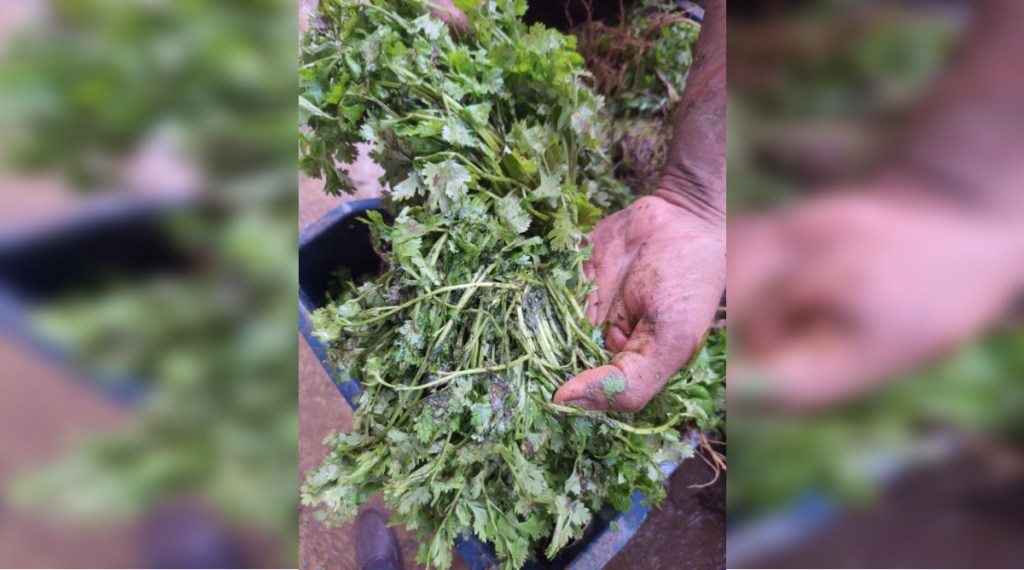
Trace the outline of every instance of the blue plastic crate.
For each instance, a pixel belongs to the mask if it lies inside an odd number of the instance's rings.
[[[347,268],[355,275],[380,272],[381,261],[373,250],[369,229],[360,220],[368,211],[381,209],[380,200],[372,199],[346,203],[334,209],[301,232],[299,243],[299,327],[304,337],[350,405],[355,409],[361,389],[357,380],[334,368],[327,360],[327,347],[314,336],[310,314],[326,303],[326,292],[333,271],[341,267]],[[528,564],[526,569],[565,568],[577,570],[595,570],[604,567],[629,541],[646,518],[650,508],[641,503],[646,498],[641,492],[634,492],[631,509],[623,514],[608,508],[598,513],[583,538],[561,552],[554,561],[540,561]],[[494,567],[498,562],[493,547],[472,536],[457,539],[457,551],[472,570],[481,570]],[[667,462],[661,466],[666,478],[674,472],[678,464]]]
[[[194,269],[195,255],[166,229],[161,222],[177,214],[200,214],[202,205],[191,198],[156,199],[116,195],[97,198],[57,219],[17,229],[4,228],[0,241],[0,333],[8,336],[35,354],[71,372],[70,377],[85,383],[129,411],[141,404],[152,389],[149,380],[139,376],[113,376],[83,371],[81,364],[65,348],[34,328],[31,317],[33,311],[71,292],[81,293],[101,290],[106,278],[141,280],[154,275],[187,275]],[[173,499],[170,503],[149,505],[136,522],[139,529],[138,548],[143,567],[164,568],[246,568],[258,563],[257,555],[237,541],[236,530],[226,525],[213,510],[176,510]],[[195,540],[197,529],[204,539],[199,546]],[[83,290],[82,286],[91,284],[99,286]]]
[[[145,383],[142,379],[128,376],[114,378],[83,372],[65,349],[33,328],[30,317],[32,310],[91,280],[112,274],[139,279],[154,273],[182,270],[186,262],[183,255],[159,226],[158,219],[191,206],[186,201],[144,201],[128,198],[118,198],[98,201],[71,213],[65,218],[17,232],[9,232],[0,239],[0,330],[44,358],[70,370],[120,403],[133,406],[145,395]]]

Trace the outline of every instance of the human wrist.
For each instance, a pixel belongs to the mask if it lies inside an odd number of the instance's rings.
[[[725,0],[715,0],[709,4],[705,21],[694,49],[693,60],[680,101],[661,179],[654,194],[709,223],[724,227],[726,215],[726,59],[725,32]]]
[[[718,197],[715,190],[707,187],[695,187],[694,185],[675,180],[674,181],[666,174],[652,195],[663,200],[672,206],[680,209],[712,226],[719,227],[724,227],[726,222],[726,211],[724,191]]]
[[[991,244],[991,250],[1004,260],[1007,266],[1020,268],[1015,274],[1020,286],[1024,288],[1024,265],[1017,263],[1018,259],[1024,259],[1024,226],[1021,222],[1021,210],[1012,205],[992,203],[979,199],[977,195],[969,195],[952,190],[941,181],[919,175],[919,173],[893,169],[875,178],[872,183],[861,189],[865,194],[874,195],[875,199],[889,207],[905,211],[907,216],[922,215],[929,217],[939,216],[945,219],[974,224],[980,233],[987,236]]]

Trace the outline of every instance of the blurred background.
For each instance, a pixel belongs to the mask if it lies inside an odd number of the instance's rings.
[[[0,289],[0,567],[295,567],[297,553],[298,422],[297,417],[295,127],[296,8],[286,0],[226,1],[186,0],[0,0]]]
[[[732,3],[729,8],[729,216],[730,398],[727,559],[730,567],[1010,567],[1024,565],[1024,415],[1024,323],[1021,300],[1022,220],[1020,154],[1024,140],[1024,91],[1019,80],[1024,51],[1018,30],[1024,19],[1019,1],[914,1],[778,0]]]
[[[172,0],[0,0],[0,463],[0,567],[292,567],[297,550],[296,215],[309,224],[326,205],[311,197],[301,213],[295,201],[295,5],[281,0],[234,1]],[[1024,566],[1018,539],[1024,529],[1024,338],[1019,297],[1022,264],[1020,148],[1024,148],[1021,3],[1008,1],[733,1],[729,16],[730,327],[732,331],[728,565],[733,566]]]

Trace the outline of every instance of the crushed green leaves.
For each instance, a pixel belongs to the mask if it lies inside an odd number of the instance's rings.
[[[602,382],[602,390],[610,402],[614,399],[615,396],[622,393],[625,389],[625,383],[623,378],[618,375],[612,375],[605,378]]]

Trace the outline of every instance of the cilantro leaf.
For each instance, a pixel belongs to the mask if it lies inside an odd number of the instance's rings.
[[[411,173],[404,181],[394,186],[391,191],[391,197],[396,200],[408,200],[413,198],[422,191],[422,186],[419,177],[416,173]]]
[[[441,134],[443,140],[450,143],[454,146],[462,148],[478,147],[479,143],[470,132],[462,121],[452,118],[442,127]]]
[[[468,170],[452,158],[439,163],[427,163],[420,171],[420,176],[428,190],[428,207],[435,208],[445,211],[451,208],[451,203],[460,201],[465,197],[468,190],[468,185],[472,178]]]
[[[555,213],[555,217],[550,231],[547,237],[551,240],[552,246],[557,250],[567,251],[575,248],[579,238],[580,232],[572,221],[569,214],[568,209],[563,206]]]
[[[504,221],[506,225],[513,233],[518,234],[524,233],[529,229],[531,220],[530,216],[520,205],[517,196],[510,194],[499,199],[496,203],[496,208],[498,216]]]
[[[536,201],[550,199],[557,199],[561,194],[561,180],[559,176],[546,173],[542,173],[540,184],[530,192],[530,197],[531,201]]]

